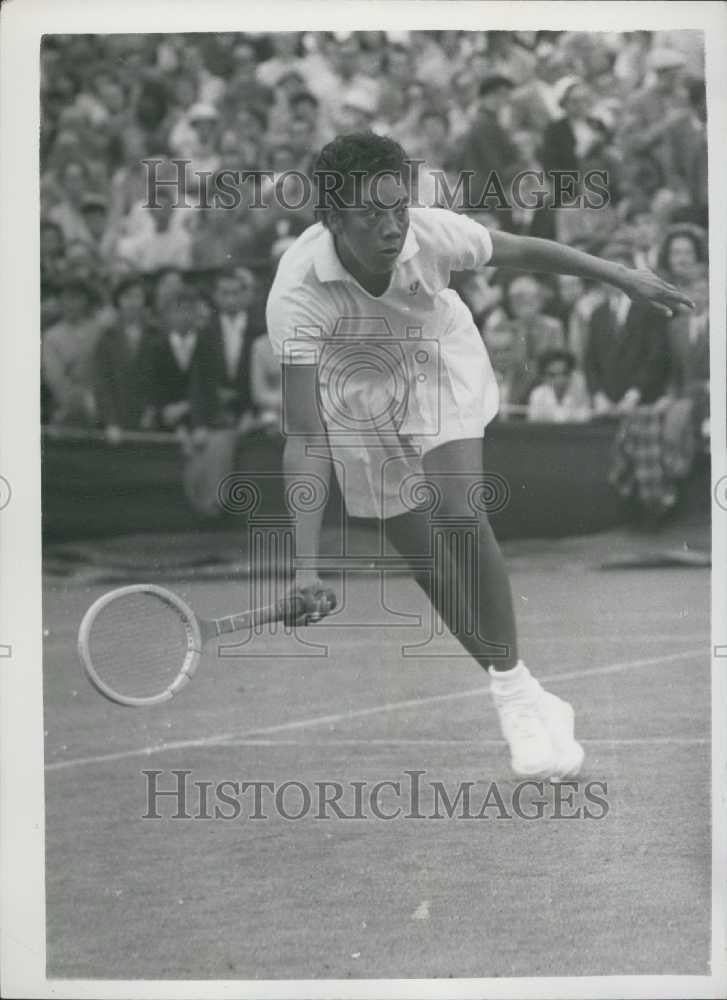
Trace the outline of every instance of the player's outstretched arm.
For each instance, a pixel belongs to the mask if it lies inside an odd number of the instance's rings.
[[[313,493],[329,490],[331,475],[331,462],[326,431],[319,408],[316,365],[283,365],[285,447],[283,455],[283,468],[290,511],[295,521],[296,561],[307,568],[299,568],[296,573],[296,588],[314,590],[322,588],[316,566],[318,561],[324,504],[309,501]],[[303,503],[295,502],[303,496]]]
[[[620,288],[634,300],[643,301],[666,316],[673,316],[675,312],[694,308],[693,302],[674,286],[664,281],[651,271],[628,268],[621,264],[608,261],[553,241],[492,231],[493,254],[490,264],[494,266],[534,272],[568,274],[608,283]]]

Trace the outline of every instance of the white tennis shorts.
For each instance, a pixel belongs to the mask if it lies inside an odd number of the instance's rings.
[[[389,518],[413,508],[412,490],[423,477],[422,457],[429,451],[450,441],[481,437],[498,410],[498,387],[487,351],[466,307],[457,297],[459,307],[454,310],[455,322],[437,339],[426,339],[419,335],[407,340],[359,338],[353,343],[333,339],[322,344],[318,356],[318,377],[321,406],[334,465],[348,513],[353,516]]]

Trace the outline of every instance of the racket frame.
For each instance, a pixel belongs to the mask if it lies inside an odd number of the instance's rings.
[[[273,621],[282,620],[289,624],[307,624],[306,603],[298,594],[283,598],[272,605],[211,619],[199,618],[189,605],[172,590],[153,584],[133,584],[112,590],[99,597],[87,610],[80,624],[78,638],[78,651],[84,669],[90,681],[99,693],[114,703],[128,707],[146,707],[160,704],[172,698],[186,685],[196,672],[204,646],[215,639]],[[174,681],[156,695],[141,697],[120,694],[103,681],[93,665],[90,644],[92,626],[102,609],[118,598],[139,593],[150,595],[160,600],[177,613],[186,631],[187,651],[182,665]],[[335,595],[328,591],[331,610],[336,606]]]
[[[198,618],[190,607],[175,593],[165,588],[152,584],[134,584],[109,591],[100,597],[88,608],[79,627],[78,642],[79,655],[87,676],[99,693],[115,703],[130,707],[143,707],[155,705],[168,701],[186,685],[194,674],[198,666],[203,645],[202,632]],[[139,697],[120,694],[103,681],[94,667],[91,654],[90,643],[92,626],[101,611],[114,600],[133,594],[146,594],[158,599],[176,612],[185,629],[187,642],[187,650],[181,667],[175,679],[161,692],[153,696]]]

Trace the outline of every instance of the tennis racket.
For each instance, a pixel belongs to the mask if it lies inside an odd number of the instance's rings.
[[[122,706],[141,707],[157,705],[170,699],[186,686],[195,673],[204,647],[215,639],[273,621],[282,621],[289,625],[305,624],[325,616],[337,605],[334,593],[327,589],[314,592],[305,591],[283,599],[271,605],[211,620],[199,617],[176,593],[149,583],[118,588],[103,595],[88,608],[79,628],[78,647],[82,664],[91,683],[106,698]]]

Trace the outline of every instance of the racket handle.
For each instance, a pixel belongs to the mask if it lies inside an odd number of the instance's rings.
[[[282,620],[291,623],[295,622],[305,611],[305,603],[302,597],[296,595],[282,599],[272,605],[227,616],[213,620],[217,636],[248,630],[254,625]]]
[[[310,602],[300,594],[294,594],[278,601],[272,605],[239,613],[214,620],[213,624],[217,636],[248,630],[254,625],[264,624],[274,621],[282,621],[290,625],[296,624],[304,615],[313,613],[316,609],[310,607]],[[333,609],[336,605],[335,593],[326,589],[325,593],[329,607]]]

